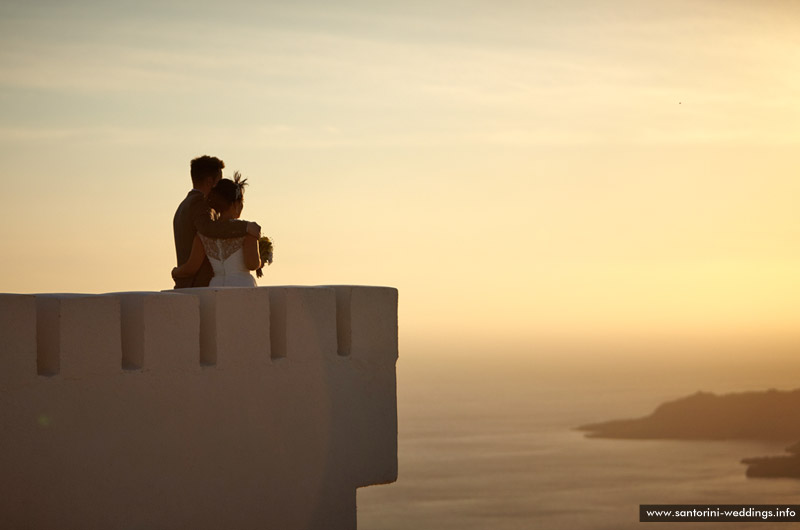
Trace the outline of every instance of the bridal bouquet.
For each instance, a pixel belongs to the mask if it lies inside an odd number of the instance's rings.
[[[263,264],[265,263],[269,266],[273,261],[273,244],[270,238],[263,236],[258,240],[259,252],[260,257]],[[263,277],[263,265],[255,271],[258,278]]]

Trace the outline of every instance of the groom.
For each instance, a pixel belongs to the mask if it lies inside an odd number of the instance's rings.
[[[257,223],[240,220],[219,221],[214,219],[205,199],[210,191],[222,177],[222,170],[225,166],[223,160],[205,155],[192,160],[190,169],[193,188],[179,205],[173,219],[173,229],[178,267],[189,260],[195,234],[199,232],[207,237],[224,239],[242,237],[249,233],[256,237],[260,237],[260,227]],[[214,274],[210,264],[206,258],[194,277],[175,279],[175,288],[202,287],[208,286]]]

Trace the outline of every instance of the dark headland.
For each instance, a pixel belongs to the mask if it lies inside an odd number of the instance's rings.
[[[800,389],[789,391],[774,390],[717,395],[710,393],[701,392],[659,405],[651,415],[639,418],[615,420],[584,425],[577,428],[587,432],[587,437],[621,439],[741,440],[794,441],[800,439]],[[753,477],[800,477],[800,442],[788,448],[789,456],[746,458],[741,461],[748,466],[747,475]]]
[[[587,431],[587,437],[626,439],[667,439],[712,440],[741,439],[788,441],[800,439],[800,389],[790,391],[769,390],[762,392],[749,392],[720,395],[702,392],[659,405],[651,415],[640,418],[608,421],[580,426],[579,430]]]

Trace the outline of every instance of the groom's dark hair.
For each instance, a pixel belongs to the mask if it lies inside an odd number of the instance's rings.
[[[201,185],[205,179],[209,177],[215,178],[225,166],[224,162],[218,158],[205,155],[200,157],[196,158],[191,161],[191,178],[194,185]]]

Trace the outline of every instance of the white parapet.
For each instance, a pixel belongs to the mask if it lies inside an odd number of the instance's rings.
[[[161,529],[356,529],[356,488],[397,479],[397,423],[395,364],[397,357],[397,290],[388,288],[347,286],[325,287],[286,287],[189,289],[166,292],[137,292],[100,295],[0,295],[0,468],[0,528],[40,530],[71,528],[84,530]]]

